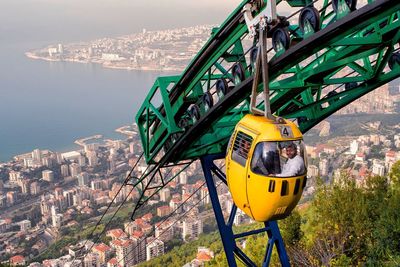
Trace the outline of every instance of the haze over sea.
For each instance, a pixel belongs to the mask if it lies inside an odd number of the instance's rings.
[[[113,131],[118,127],[132,123],[136,113],[156,77],[165,73],[105,69],[98,65],[60,62],[47,62],[26,58],[24,53],[32,49],[39,48],[52,44],[86,41],[104,37],[112,37],[139,32],[144,28],[148,30],[157,30],[206,24],[221,23],[240,1],[210,1],[158,0],[154,1],[66,0],[27,0],[13,1],[0,0],[0,162],[8,161],[15,155],[31,151],[36,148],[63,151],[76,148],[73,142],[79,138],[99,134],[112,138],[118,138],[118,134]]]

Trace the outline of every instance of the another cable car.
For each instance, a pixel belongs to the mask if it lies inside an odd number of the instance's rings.
[[[263,116],[259,116],[248,114],[237,125],[231,139],[226,156],[227,182],[235,204],[249,216],[259,222],[282,219],[288,216],[295,207],[300,199],[306,183],[306,175],[307,167],[306,154],[301,132],[293,122],[282,119],[272,120]]]

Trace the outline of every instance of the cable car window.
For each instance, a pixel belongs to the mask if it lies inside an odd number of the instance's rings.
[[[236,136],[233,146],[232,154],[231,156],[234,161],[245,167],[246,163],[251,146],[253,139],[252,137],[244,133],[239,131]]]
[[[281,173],[281,170],[279,152],[277,142],[262,142],[257,144],[253,156],[251,166],[252,171],[257,174],[266,175],[270,176],[277,173]]]
[[[293,177],[303,175],[306,173],[306,165],[304,144],[302,140],[296,140],[294,141],[268,142],[261,142],[257,144],[252,158],[251,169],[254,173],[267,176],[278,177]]]
[[[231,136],[229,139],[229,140],[226,153],[228,154],[228,152],[231,148],[233,141],[235,134],[236,136],[236,130]]]

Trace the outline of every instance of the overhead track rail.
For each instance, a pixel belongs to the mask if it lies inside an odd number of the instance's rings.
[[[303,6],[295,15],[281,19],[270,38],[275,50],[269,50],[270,103],[272,112],[279,116],[296,120],[303,133],[336,111],[367,93],[399,76],[399,51],[400,25],[399,16],[400,2],[388,0],[373,1],[357,10],[353,6],[345,8],[335,8],[344,1],[336,0],[333,5],[328,1],[287,1],[293,6]],[[244,1],[220,27],[214,30],[210,39],[185,70],[181,76],[159,77],[136,116],[147,163],[162,165],[225,151],[228,140],[235,125],[249,110],[249,98],[253,78],[256,41],[249,38],[242,10],[248,1]],[[300,20],[298,24],[289,24],[296,17]],[[283,1],[278,1],[278,11]]]

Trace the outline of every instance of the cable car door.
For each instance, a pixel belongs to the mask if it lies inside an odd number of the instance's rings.
[[[251,159],[252,150],[252,145],[255,138],[254,133],[250,132],[245,128],[239,126],[237,129],[236,134],[229,151],[230,155],[229,156],[230,159],[227,166],[228,176],[228,185],[234,201],[237,207],[243,211],[251,217],[251,212],[249,208],[249,204],[247,196],[247,173],[248,169]]]

